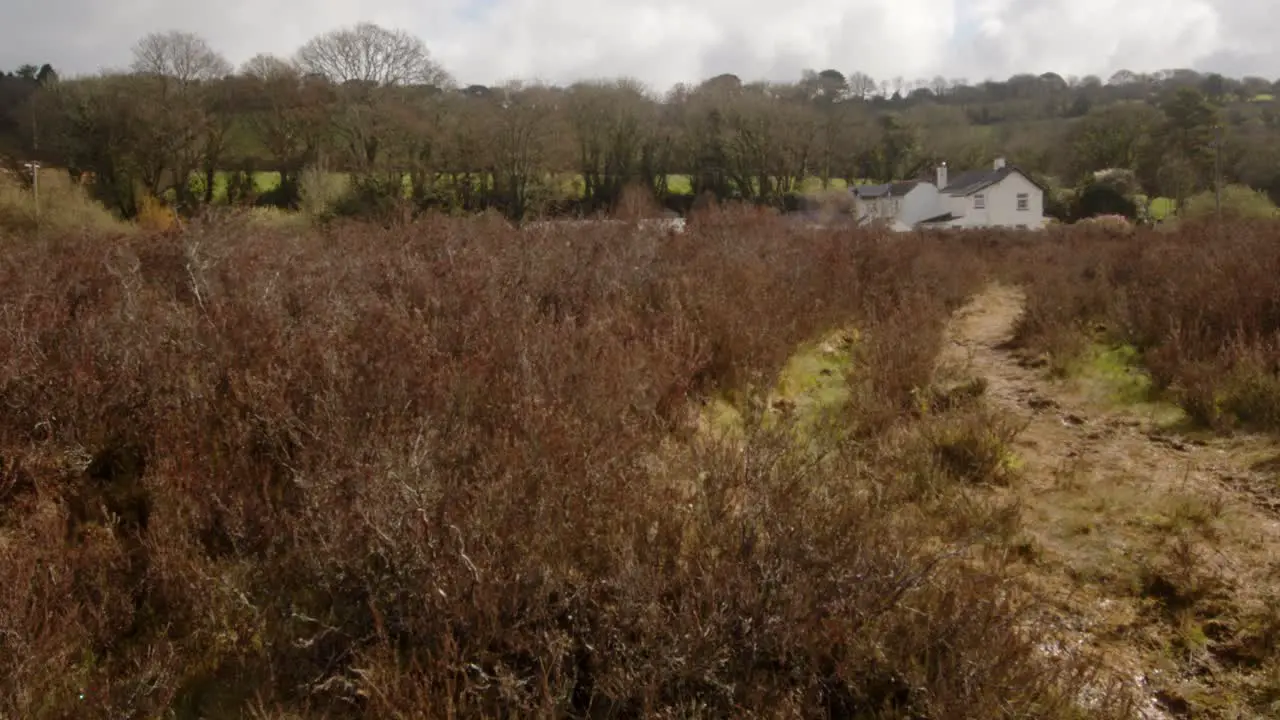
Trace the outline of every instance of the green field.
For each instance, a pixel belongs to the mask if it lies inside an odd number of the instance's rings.
[[[1157,221],[1165,220],[1174,214],[1176,203],[1171,197],[1157,197],[1150,200],[1148,207],[1150,217]],[[269,171],[252,172],[254,190],[259,193],[266,193],[278,187],[281,180],[280,173]],[[559,174],[559,186],[566,197],[581,196],[583,182],[581,174],[573,173]],[[684,174],[672,174],[667,176],[668,191],[675,195],[687,195],[692,193],[691,176]],[[214,202],[225,202],[231,172],[220,172],[215,175]],[[330,186],[331,197],[341,192],[350,180],[349,173],[332,172],[327,174]],[[801,194],[814,194],[822,191],[821,177],[809,176],[802,184],[800,190]],[[51,181],[60,181],[64,174],[61,170],[47,169],[41,174]],[[829,184],[831,190],[847,190],[848,184],[844,179],[832,178]],[[203,185],[203,177],[193,177],[193,188],[200,189]],[[406,175],[404,181],[406,197],[411,189],[410,178]],[[858,184],[871,183],[871,179],[859,179]]]
[[[281,178],[279,172],[254,172],[253,177],[254,189],[259,193],[269,192],[279,186]],[[678,195],[693,193],[691,176],[684,174],[673,174],[667,176],[668,192]],[[559,185],[566,196],[581,195],[583,182],[581,174],[564,174],[559,176]],[[228,182],[230,173],[220,172],[215,176],[214,201],[226,201]],[[822,191],[822,182],[820,177],[809,177],[802,184],[800,192],[805,193],[813,193]],[[845,189],[848,185],[843,179],[833,178],[830,182],[830,189],[837,190]],[[329,173],[336,182],[345,183],[349,181],[349,175],[345,173]],[[410,181],[406,174],[405,182],[406,194],[410,189]],[[196,180],[197,185],[202,181]]]
[[[1176,208],[1176,203],[1174,199],[1166,197],[1157,197],[1152,199],[1149,205],[1149,212],[1152,219],[1158,221],[1164,220],[1173,214]]]

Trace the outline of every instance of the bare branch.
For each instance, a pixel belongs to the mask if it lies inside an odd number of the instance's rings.
[[[304,72],[322,75],[336,83],[358,82],[379,85],[427,85],[444,88],[452,83],[449,75],[431,56],[425,45],[420,39],[400,30],[389,30],[371,23],[361,23],[352,27],[339,29],[314,38],[298,51],[296,61]]]
[[[219,79],[231,74],[232,68],[229,62],[210,47],[204,39],[193,33],[178,31],[169,31],[162,33],[151,33],[140,40],[133,49],[134,58],[130,69],[135,73],[172,78],[183,84]]]
[[[262,53],[251,58],[241,66],[240,73],[245,76],[254,78],[264,81],[270,81],[286,79],[291,80],[299,78],[301,74],[297,66],[289,61],[267,53]]]

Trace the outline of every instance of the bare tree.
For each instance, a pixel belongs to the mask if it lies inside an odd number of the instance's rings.
[[[231,90],[223,81],[232,75],[232,66],[201,37],[194,33],[173,30],[145,35],[133,48],[132,88],[139,100],[152,108],[145,116],[145,126],[152,139],[141,146],[138,152],[142,180],[152,194],[159,195],[169,188],[175,189],[180,204],[192,206],[201,199],[190,184],[195,170],[203,167],[207,187],[202,195],[205,200],[212,199],[212,184],[232,119],[234,106]]]
[[[561,90],[547,86],[510,83],[499,89],[492,101],[493,112],[488,140],[492,151],[492,174],[495,191],[505,206],[508,216],[515,220],[521,220],[534,209],[541,188],[538,180],[544,173],[549,158],[561,139],[561,115],[564,104]]]
[[[567,118],[575,142],[577,166],[584,182],[583,197],[593,208],[612,204],[620,198],[624,187],[633,182],[642,181],[658,195],[662,189],[643,167],[656,123],[655,107],[638,82],[623,79],[609,82],[597,81],[580,82],[569,88],[566,106]]]
[[[174,79],[183,86],[194,82],[220,79],[232,73],[232,67],[228,61],[210,47],[202,37],[193,33],[174,30],[161,33],[151,33],[142,38],[134,47],[131,69],[134,73]]]
[[[867,74],[862,72],[854,72],[848,76],[848,86],[850,95],[857,98],[865,100],[870,98],[877,91],[877,85],[875,80]]]
[[[242,75],[264,81],[289,80],[297,80],[301,74],[295,64],[289,61],[268,53],[260,53],[242,64],[240,71]]]
[[[353,82],[383,86],[396,85],[423,85],[445,87],[451,84],[450,76],[432,57],[422,40],[403,31],[386,29],[371,23],[360,23],[354,26],[335,30],[312,39],[298,51],[296,61],[303,71],[322,75],[336,83]]]
[[[281,201],[295,202],[300,171],[307,164],[316,160],[324,137],[329,130],[332,89],[327,82],[308,82],[291,64],[269,56],[258,56],[242,66],[242,73],[248,81],[249,106],[243,116],[255,131],[271,158],[275,168],[281,175]]]

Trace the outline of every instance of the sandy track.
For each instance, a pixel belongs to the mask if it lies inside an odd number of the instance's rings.
[[[1205,572],[1231,596],[1231,609],[1242,613],[1276,604],[1280,594],[1280,497],[1274,467],[1280,454],[1272,441],[1258,437],[1189,439],[1155,429],[1154,423],[1133,408],[1109,406],[1025,364],[1007,346],[1024,300],[1019,289],[993,284],[953,316],[938,373],[986,378],[988,403],[1027,424],[1014,446],[1021,465],[1021,479],[1011,491],[1023,505],[1026,531],[1036,547],[1036,560],[1028,562],[1027,581],[1050,598],[1058,616],[1046,619],[1074,643],[1101,652],[1112,668],[1133,679],[1146,697],[1140,718],[1160,718],[1184,714],[1180,691],[1232,694],[1222,683],[1253,682],[1235,668],[1225,667],[1211,652],[1166,663],[1170,629],[1149,595],[1134,589],[1135,579],[1168,556],[1176,537],[1190,537]],[[1193,714],[1197,717],[1250,717],[1254,715]]]

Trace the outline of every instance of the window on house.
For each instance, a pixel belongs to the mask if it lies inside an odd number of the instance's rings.
[[[978,194],[974,196],[974,209],[985,209],[985,194]]]
[[[1021,193],[1016,196],[1017,204],[1017,211],[1027,211],[1029,208],[1029,194]]]

